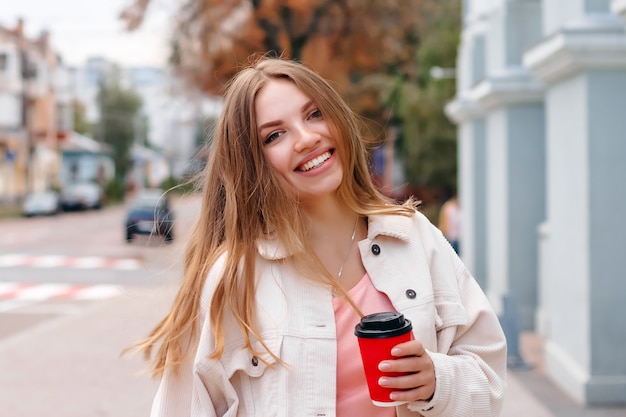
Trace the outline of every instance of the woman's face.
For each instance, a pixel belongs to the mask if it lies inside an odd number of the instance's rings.
[[[269,164],[298,196],[300,201],[313,203],[334,194],[342,181],[343,171],[339,157],[336,151],[336,138],[332,137],[328,122],[312,100],[288,80],[274,79],[266,83],[257,96],[255,104],[259,136],[262,143],[264,154]]]

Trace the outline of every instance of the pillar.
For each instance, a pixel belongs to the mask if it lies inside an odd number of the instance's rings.
[[[626,9],[622,1],[598,0],[544,0],[545,31],[543,40],[525,53],[524,62],[546,85],[546,131],[547,151],[546,220],[540,229],[541,267],[540,327],[545,337],[545,358],[548,375],[568,394],[584,405],[626,403],[626,356],[623,348],[626,344],[626,258],[623,253],[626,224],[620,217],[626,210],[626,187],[622,181],[626,176],[626,116],[626,38],[623,21],[612,11]]]

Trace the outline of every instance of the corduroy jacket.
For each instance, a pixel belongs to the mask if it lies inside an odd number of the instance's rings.
[[[256,264],[258,325],[264,343],[283,363],[277,363],[257,340],[253,344],[258,353],[254,355],[244,348],[243,335],[232,316],[225,314],[225,351],[219,360],[208,358],[215,344],[207,314],[213,290],[221,275],[224,256],[210,270],[203,290],[200,317],[198,324],[199,334],[191,349],[196,353],[175,372],[169,368],[163,376],[153,403],[152,416],[313,417],[335,417],[336,394],[336,336],[332,296],[329,286],[300,277],[284,260],[287,255],[277,241],[259,241]],[[423,214],[416,212],[413,216],[389,215],[368,217],[368,236],[358,244],[363,264],[376,288],[387,295],[396,309],[412,321],[414,338],[423,343],[434,363],[436,376],[435,394],[429,402],[418,401],[396,407],[398,416],[493,417],[499,415],[506,386],[506,341],[497,317],[483,292],[441,233]]]

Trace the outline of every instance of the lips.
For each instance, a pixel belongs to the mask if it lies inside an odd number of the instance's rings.
[[[332,151],[327,151],[303,164],[296,169],[297,171],[306,172],[318,167],[322,166],[332,155]]]

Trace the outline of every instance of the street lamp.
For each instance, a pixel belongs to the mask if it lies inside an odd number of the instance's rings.
[[[456,78],[456,68],[443,68],[439,66],[433,66],[430,70],[430,76],[434,79],[438,80],[445,79],[451,79]]]

